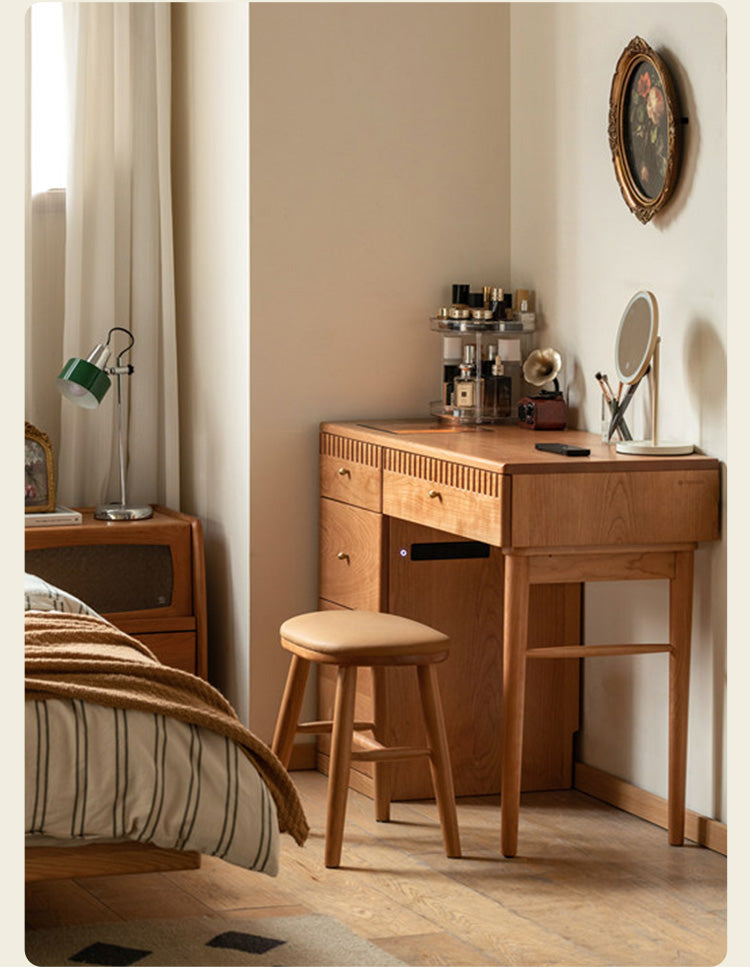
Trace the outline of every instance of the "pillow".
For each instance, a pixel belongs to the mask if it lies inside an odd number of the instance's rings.
[[[39,577],[25,572],[24,585],[25,611],[54,611],[75,614],[86,614],[98,616],[98,613],[76,597],[65,591],[50,584]]]

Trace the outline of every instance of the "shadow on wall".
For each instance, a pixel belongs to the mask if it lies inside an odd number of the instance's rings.
[[[722,425],[726,408],[727,357],[725,349],[713,325],[705,319],[697,318],[690,322],[684,342],[683,360],[687,377],[686,381],[689,396],[698,415],[699,438],[702,443],[710,433],[711,426]]]
[[[666,207],[653,218],[653,226],[661,232],[665,231],[678,219],[684,208],[690,195],[697,166],[697,161],[701,144],[701,133],[692,85],[689,76],[677,58],[669,49],[665,48],[657,51],[664,61],[673,78],[680,110],[681,117],[688,120],[681,124],[682,141],[681,164],[674,192]]]

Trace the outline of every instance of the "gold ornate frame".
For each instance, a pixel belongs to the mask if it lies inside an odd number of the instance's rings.
[[[626,204],[641,222],[645,224],[667,203],[675,187],[680,167],[682,144],[681,118],[675,89],[670,73],[662,59],[641,37],[635,37],[623,51],[618,61],[611,85],[609,115],[609,140],[616,177]],[[648,64],[656,74],[663,92],[667,131],[667,153],[666,170],[661,188],[653,198],[644,193],[629,161],[626,125],[626,98],[630,89],[630,82],[636,69],[642,64]]]
[[[47,490],[47,500],[43,503],[29,503],[27,494],[25,505],[25,513],[37,513],[54,511],[56,506],[55,476],[52,446],[48,435],[28,422],[25,422],[25,441],[30,440],[41,447],[45,458],[45,471]]]

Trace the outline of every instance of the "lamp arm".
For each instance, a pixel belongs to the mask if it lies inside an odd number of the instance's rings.
[[[106,345],[109,346],[110,341],[114,332],[123,332],[129,337],[130,341],[126,347],[117,355],[117,365],[118,367],[122,366],[122,356],[131,349],[135,341],[133,334],[130,330],[124,327],[116,326],[108,330]]]
[[[129,338],[129,343],[118,353],[116,365],[108,370],[109,374],[116,375],[117,389],[117,421],[119,462],[120,506],[127,507],[126,490],[125,454],[123,430],[122,409],[122,390],[121,379],[122,375],[131,375],[134,371],[133,364],[123,364],[122,357],[132,349],[135,340],[131,331],[123,327],[116,326],[111,328],[108,332],[106,345],[109,346],[113,333],[118,332],[125,333]]]

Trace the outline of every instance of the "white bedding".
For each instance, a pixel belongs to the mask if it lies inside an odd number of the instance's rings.
[[[252,763],[230,739],[209,730],[148,712],[110,708],[76,700],[26,701],[26,829],[28,846],[41,841],[40,836],[70,841],[72,845],[105,840],[127,839],[218,856],[240,866],[274,875],[278,872],[278,822],[275,802]],[[57,610],[78,612],[82,603],[56,588],[43,589],[33,575],[25,589],[27,610]]]

